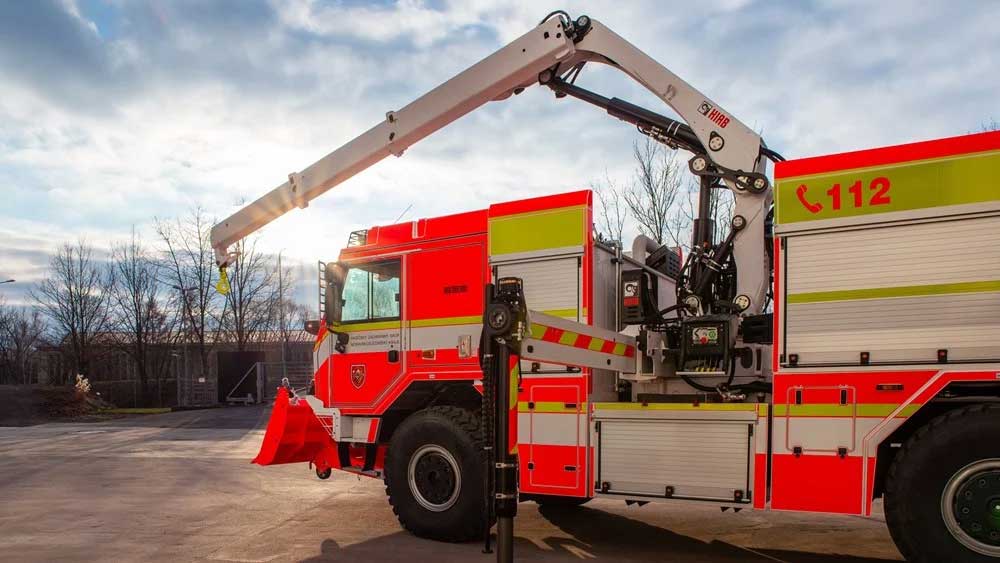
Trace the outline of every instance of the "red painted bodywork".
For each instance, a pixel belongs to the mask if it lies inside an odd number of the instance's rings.
[[[586,225],[592,224],[592,196],[588,190],[491,205],[489,209],[367,229],[366,244],[342,249],[338,260],[353,265],[399,258],[402,262],[401,317],[414,326],[434,326],[435,320],[479,317],[482,313],[485,285],[492,277],[487,254],[489,218],[576,206],[586,206]],[[455,347],[427,350],[412,348],[402,351],[403,361],[389,363],[385,352],[357,352],[333,355],[323,360],[315,374],[315,394],[326,407],[339,408],[344,415],[378,416],[386,413],[411,384],[422,381],[467,381],[471,384],[482,377],[476,354],[461,359]],[[588,494],[588,465],[586,461],[586,436],[581,436],[580,446],[558,456],[563,463],[553,465],[551,460],[541,463],[533,478],[526,466],[521,469],[526,491],[583,496]],[[524,377],[519,388],[519,400],[525,402],[534,387],[543,384],[561,389],[550,400],[584,404],[589,387],[589,374],[585,372],[573,377]],[[591,262],[592,230],[587,228],[582,269],[582,295],[588,324],[592,316]],[[365,383],[359,387],[351,382],[351,365],[364,364],[366,373]],[[335,443],[316,463],[320,466],[337,467]],[[515,423],[509,430],[516,445],[517,427]],[[527,453],[522,450],[521,460],[529,459],[532,453],[529,445]],[[586,417],[586,412],[566,415]],[[560,446],[535,446],[559,450]],[[517,414],[515,406],[511,412],[516,422]],[[321,333],[316,340],[319,344],[325,336]],[[381,462],[377,460],[375,470],[381,469]],[[400,331],[407,330],[401,321]]]
[[[268,465],[310,461],[322,458],[325,451],[333,449],[335,444],[328,433],[323,427],[313,410],[303,401],[290,397],[287,388],[281,387],[278,391],[260,451],[252,462],[261,465]]]
[[[881,421],[856,443],[856,450],[844,457],[831,453],[820,454],[805,452],[798,456],[788,453],[778,453],[780,444],[774,444],[775,453],[770,454],[770,509],[871,515],[878,446],[889,435],[886,430],[893,421],[892,417],[865,415],[864,405],[898,405],[900,410],[905,407],[918,408],[934,398],[950,383],[970,381],[999,381],[998,371],[963,370],[961,365],[943,365],[937,368],[914,369],[886,367],[836,371],[783,369],[780,361],[781,315],[785,276],[781,237],[774,239],[774,341],[772,361],[774,391],[773,407],[788,406],[793,396],[789,389],[804,388],[803,404],[838,404],[840,388],[848,389],[850,401],[860,407],[855,420]],[[775,179],[786,178],[990,151],[1000,149],[1000,132],[990,132],[781,162],[775,165]],[[877,384],[902,384],[902,390],[878,390]],[[772,429],[785,422],[777,415],[772,421]],[[807,413],[796,418],[811,418]]]
[[[785,273],[781,236],[774,239],[774,342],[772,364],[774,391],[766,426],[771,440],[770,448],[755,451],[753,508],[870,515],[879,444],[887,437],[903,408],[918,409],[954,381],[998,381],[998,371],[962,371],[957,366],[927,367],[921,369],[863,368],[834,371],[782,369],[779,347]],[[488,252],[488,226],[489,218],[585,204],[587,225],[593,223],[591,193],[583,191],[492,205],[489,209],[369,229],[366,245],[343,249],[339,260],[353,264],[399,257],[403,264],[401,308],[408,323],[482,315],[483,286],[491,280]],[[461,359],[454,347],[431,350],[405,350],[401,363],[388,363],[384,352],[332,356],[321,363],[315,377],[317,396],[325,406],[340,408],[345,415],[379,416],[387,412],[409,386],[421,381],[475,381],[481,377],[475,354]],[[519,444],[521,490],[530,493],[593,497],[595,452],[582,429],[576,445]],[[1000,144],[1000,133],[986,133],[933,141],[783,162],[775,167],[776,179],[993,150]],[[812,414],[776,415],[776,408],[789,413],[799,389],[804,407],[840,404],[842,389],[857,410],[849,423],[872,429],[856,439],[849,452],[807,450],[792,454],[785,443],[773,443],[778,430],[788,432],[793,419],[808,422]],[[308,460],[322,468],[339,466],[336,443],[320,435],[319,424],[303,420],[309,406],[278,401],[260,456],[254,461],[264,464]],[[577,408],[548,415],[574,418],[586,430],[592,381],[586,370],[579,374],[540,376],[523,375],[518,392],[519,403],[541,402],[575,404]],[[593,322],[592,232],[588,229],[582,268],[582,300],[588,324]],[[366,383],[359,388],[350,383],[350,364],[363,361],[367,368]],[[362,464],[364,447],[349,447],[352,465]],[[899,406],[889,416],[864,407],[878,405]],[[384,441],[377,446],[376,469],[381,469],[386,447]],[[878,384],[897,384],[902,388],[878,389]],[[522,432],[531,435],[532,417]]]
[[[880,166],[912,161],[963,155],[996,150],[1000,145],[1000,131],[994,131],[913,143],[784,161],[776,164],[774,174],[776,179],[826,173],[835,171]]]

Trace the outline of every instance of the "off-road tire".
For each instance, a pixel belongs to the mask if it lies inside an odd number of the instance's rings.
[[[914,433],[905,443],[897,454],[888,474],[885,496],[885,512],[889,531],[898,548],[907,561],[913,563],[999,563],[1000,559],[978,553],[962,544],[949,530],[942,514],[942,496],[949,481],[963,469],[981,460],[1000,459],[1000,404],[981,404],[955,409],[934,419]]]
[[[472,411],[452,406],[434,406],[415,413],[402,422],[392,436],[385,460],[385,486],[389,502],[401,525],[416,536],[445,542],[462,542],[483,538],[485,528],[484,503],[484,455],[482,449],[482,434],[478,415]],[[436,445],[448,451],[457,463],[461,479],[457,499],[445,510],[437,512],[425,508],[414,496],[408,477],[411,458],[426,445]]]

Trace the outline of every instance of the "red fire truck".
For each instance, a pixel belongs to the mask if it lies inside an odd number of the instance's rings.
[[[602,497],[642,502],[707,503],[724,507],[871,515],[873,499],[884,498],[888,528],[908,561],[988,561],[1000,558],[1000,244],[1000,133],[986,133],[786,162],[737,119],[596,21],[555,13],[527,34],[409,105],[214,228],[213,241],[221,268],[237,260],[228,245],[390,154],[395,154],[489,100],[502,99],[536,83],[607,110],[660,142],[692,153],[689,168],[700,181],[699,213],[688,254],[639,236],[628,250],[594,241],[592,194],[580,191],[491,205],[487,209],[357,231],[335,261],[322,265],[323,321],[316,324],[315,377],[310,390],[280,389],[257,464],[308,463],[322,479],[336,469],[382,479],[401,525],[423,537],[459,542],[484,535],[498,519],[498,557],[509,560],[511,527],[518,499],[571,505]],[[607,99],[572,83],[586,62],[609,64],[646,86],[687,121],[682,123],[617,99]],[[731,189],[736,202],[727,237],[716,241],[709,211],[715,189]],[[766,173],[767,161],[776,161],[773,183]]]

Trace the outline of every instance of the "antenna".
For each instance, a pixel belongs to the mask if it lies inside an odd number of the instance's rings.
[[[406,207],[403,211],[393,222],[394,224],[399,222],[406,213],[412,208],[413,204],[412,203]]]

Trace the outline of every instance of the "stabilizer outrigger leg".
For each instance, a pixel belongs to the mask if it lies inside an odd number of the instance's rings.
[[[516,515],[518,498],[517,415],[517,393],[520,375],[518,367],[521,342],[526,331],[526,309],[521,278],[500,278],[496,284],[487,284],[483,327],[484,335],[480,349],[480,363],[483,370],[484,429],[487,446],[487,508],[488,516],[497,515],[497,561],[501,563],[513,562],[513,522]],[[490,551],[489,529],[486,530],[486,553]]]

